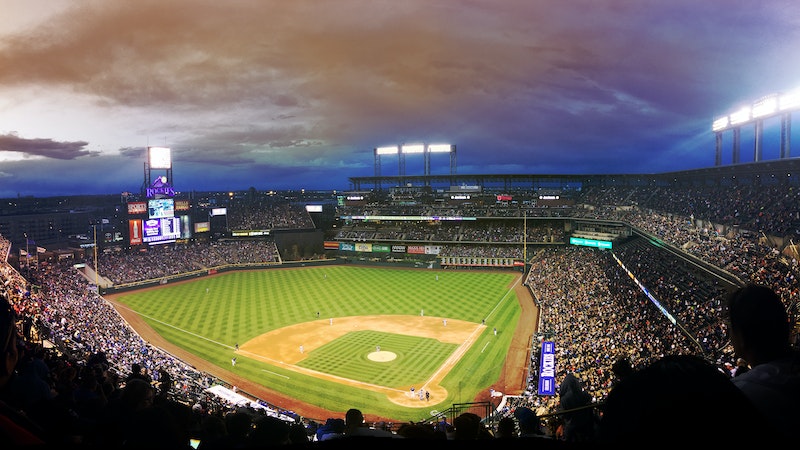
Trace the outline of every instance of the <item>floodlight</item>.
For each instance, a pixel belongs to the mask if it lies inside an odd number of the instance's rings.
[[[751,111],[750,107],[744,107],[739,110],[735,112],[730,115],[730,121],[732,125],[737,125],[749,121],[751,116]]]
[[[424,151],[424,145],[422,144],[406,144],[408,145],[403,145],[401,151],[405,154],[416,154],[423,153]]]
[[[448,153],[452,151],[452,145],[448,144],[431,144],[429,145],[428,146],[428,152],[433,153],[448,152]]]
[[[385,147],[379,147],[375,149],[375,153],[379,155],[381,155],[398,154],[399,150],[397,146],[389,146]]]
[[[776,94],[772,94],[756,101],[753,106],[752,111],[752,117],[757,118],[767,116],[773,114],[777,111],[778,99]]]
[[[729,125],[729,120],[728,116],[724,116],[715,120],[713,123],[712,128],[713,131],[719,131],[724,129],[728,127]]]
[[[783,111],[800,108],[800,89],[797,89],[789,93],[782,95],[779,99],[779,110]]]
[[[171,169],[171,163],[170,148],[164,147],[148,147],[149,163],[151,169]]]

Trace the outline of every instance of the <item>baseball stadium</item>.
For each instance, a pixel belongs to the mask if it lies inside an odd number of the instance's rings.
[[[315,445],[339,429],[350,410],[360,409],[369,428],[398,438],[447,440],[473,416],[475,433],[494,437],[511,418],[520,433],[532,425],[541,445],[602,443],[603,419],[616,403],[606,400],[625,379],[674,355],[689,356],[704,369],[733,378],[735,370],[753,369],[737,360],[725,315],[726,297],[749,284],[765,285],[778,296],[792,325],[791,346],[797,348],[798,290],[798,159],[791,158],[726,165],[678,173],[611,175],[455,175],[399,175],[352,178],[349,192],[235,192],[183,195],[172,183],[171,163],[161,168],[165,148],[150,146],[141,193],[73,199],[90,205],[73,226],[74,214],[37,205],[19,205],[0,214],[0,271],[11,331],[4,342],[17,339],[16,400],[26,415],[41,425],[51,441],[82,443],[87,447],[133,443],[145,446],[213,442],[212,424],[245,417],[255,430],[269,418],[306,437],[302,444]],[[671,419],[663,426],[702,420],[721,404],[712,382],[700,376],[671,392],[673,399],[648,398]],[[61,395],[38,394],[27,380],[43,367],[48,376],[36,382]],[[714,429],[735,433],[740,422],[730,420]]]

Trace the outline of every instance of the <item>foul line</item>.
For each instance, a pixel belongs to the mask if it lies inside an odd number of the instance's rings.
[[[118,307],[125,309],[134,313],[140,316],[148,319],[163,325],[179,331],[215,344],[231,349],[235,348],[231,346],[208,338],[178,327],[137,311],[119,302],[105,299],[111,303],[112,303]],[[129,327],[131,325],[128,323]]]

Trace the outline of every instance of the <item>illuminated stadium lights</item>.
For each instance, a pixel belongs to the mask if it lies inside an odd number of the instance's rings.
[[[784,95],[779,98],[778,107],[780,111],[784,111],[792,109],[796,109],[800,108],[800,89],[796,89],[796,90]]]
[[[448,144],[432,144],[428,145],[428,151],[432,153],[448,153],[452,151],[452,145]]]
[[[718,131],[723,130],[729,126],[729,120],[728,116],[726,116],[715,120],[713,123],[712,130],[714,131]]]
[[[749,107],[745,107],[735,112],[720,118],[714,120],[712,127],[712,131],[719,132],[752,121],[794,110],[800,109],[800,89],[796,89],[786,94],[770,94],[757,100]]]
[[[742,126],[753,124],[754,129],[753,150],[753,161],[762,161],[764,147],[765,120],[774,117],[780,117],[780,142],[779,159],[789,158],[791,154],[791,133],[792,113],[800,108],[800,89],[795,89],[786,94],[770,94],[762,97],[755,101],[749,106],[744,107],[726,116],[715,119],[712,124],[712,129],[715,134],[715,166],[722,165],[723,139],[723,133],[731,129],[733,137],[732,154],[731,163],[736,164],[741,162],[741,154]]]
[[[402,153],[407,154],[420,154],[424,152],[425,148],[426,147],[422,144],[406,144],[408,145],[403,145],[401,149]]]
[[[396,146],[389,146],[385,147],[377,147],[374,152],[378,155],[390,155],[398,154],[400,149]]]
[[[171,152],[170,148],[164,147],[148,147],[148,155],[150,167],[152,169],[171,169]]]
[[[736,125],[748,122],[751,117],[751,111],[750,107],[744,107],[739,110],[735,112],[730,115],[730,121],[731,125]]]
[[[777,112],[778,108],[778,98],[776,94],[774,94],[758,100],[753,106],[752,111],[752,118],[759,118],[771,115]]]
[[[381,172],[382,165],[381,156],[397,156],[398,171],[397,176],[402,178],[406,176],[406,159],[407,155],[422,155],[423,161],[423,174],[426,176],[431,174],[431,154],[434,153],[440,154],[445,153],[449,154],[450,166],[450,175],[455,174],[456,160],[456,146],[451,144],[427,144],[418,142],[391,146],[375,147],[373,152],[375,173],[373,177],[378,178],[382,177]],[[394,184],[399,183],[404,184],[404,180],[388,180]],[[380,180],[376,186],[380,190]]]

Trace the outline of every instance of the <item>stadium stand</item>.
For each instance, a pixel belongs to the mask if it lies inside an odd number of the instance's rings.
[[[798,256],[792,241],[800,235],[796,187],[780,185],[736,188],[680,186],[650,189],[633,186],[594,187],[575,195],[574,206],[555,209],[527,205],[450,207],[378,205],[339,208],[338,214],[475,216],[476,222],[444,223],[397,222],[385,224],[352,223],[336,231],[335,240],[441,244],[440,256],[526,258],[526,284],[541,312],[536,337],[556,340],[559,364],[556,379],[576,378],[589,401],[587,407],[602,416],[604,402],[619,381],[613,370],[614,363],[624,357],[637,372],[661,363],[668,355],[694,355],[724,375],[726,364],[736,361],[724,318],[724,293],[749,282],[765,285],[778,294],[795,326],[793,346],[797,347]],[[2,400],[37,424],[37,437],[49,445],[85,447],[131,445],[184,448],[190,436],[211,436],[221,421],[232,436],[237,420],[246,426],[267,426],[266,416],[304,425],[309,445],[326,446],[315,438],[326,418],[306,419],[265,399],[250,398],[143,340],[73,267],[75,261],[58,261],[23,272],[8,262],[14,243],[0,235],[0,293],[16,314],[19,336],[19,379],[9,384],[19,387],[14,396],[4,387]],[[135,284],[227,265],[280,264],[281,256],[273,241],[231,240],[155,246],[145,251],[104,255],[98,262],[114,284]],[[516,410],[531,409],[542,422],[536,445],[569,444],[568,413],[559,397],[537,395],[539,353],[534,345],[528,369],[528,385],[523,395],[505,398],[495,417],[514,418]],[[314,228],[302,212],[252,204],[231,211],[231,219],[243,227]],[[618,239],[612,251],[565,245],[570,233],[582,221],[627,225],[634,232]],[[455,441],[454,424],[428,423],[394,427],[420,439]],[[150,378],[144,386],[124,382],[134,363]],[[583,438],[583,444],[601,444],[601,433]],[[32,390],[44,383],[49,394]],[[529,252],[518,244],[524,240],[532,246]],[[94,265],[93,255],[86,255],[85,264]],[[168,266],[156,263],[166,258],[173,262]],[[545,220],[523,222],[536,216]],[[692,442],[691,435],[677,441]]]

